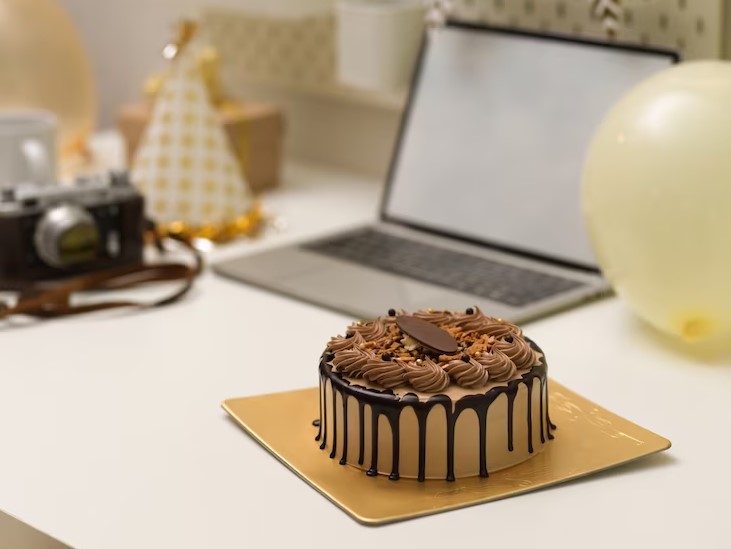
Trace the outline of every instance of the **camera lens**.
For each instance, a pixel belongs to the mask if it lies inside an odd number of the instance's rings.
[[[44,262],[53,267],[66,268],[91,261],[97,257],[100,244],[100,234],[93,217],[84,208],[71,204],[62,204],[46,210],[37,225],[34,236],[34,241],[37,253]]]

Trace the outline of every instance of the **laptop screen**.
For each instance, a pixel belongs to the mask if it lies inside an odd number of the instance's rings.
[[[580,206],[580,190],[583,162],[592,134],[612,105],[629,89],[648,76],[671,65],[676,59],[672,53],[634,49],[526,34],[451,25],[432,32],[426,42],[391,169],[389,185],[381,214],[386,219],[588,267],[596,266],[585,229]]]

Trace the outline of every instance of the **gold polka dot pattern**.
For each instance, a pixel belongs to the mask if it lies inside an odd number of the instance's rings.
[[[190,44],[182,54],[173,61],[170,75],[159,94],[132,167],[133,179],[147,199],[147,210],[155,221],[163,225],[178,223],[200,226],[230,223],[238,216],[244,215],[251,206],[251,200],[226,135],[209,101],[202,76],[196,65],[195,44]]]

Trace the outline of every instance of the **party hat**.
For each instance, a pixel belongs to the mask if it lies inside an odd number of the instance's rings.
[[[148,212],[161,227],[176,227],[192,236],[212,236],[247,231],[237,230],[252,212],[252,201],[235,157],[230,149],[229,140],[207,95],[206,87],[195,54],[195,43],[190,43],[173,60],[169,75],[155,101],[151,118],[134,159],[132,169],[133,179],[145,196]],[[252,228],[247,221],[245,227]]]

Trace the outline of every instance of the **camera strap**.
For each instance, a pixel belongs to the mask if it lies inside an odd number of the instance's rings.
[[[124,266],[90,273],[73,277],[50,286],[46,283],[31,283],[22,285],[18,289],[17,301],[11,306],[0,302],[0,320],[13,315],[26,315],[39,318],[52,318],[125,307],[144,308],[158,307],[172,303],[183,297],[191,288],[195,279],[202,272],[203,262],[200,253],[187,241],[168,237],[168,240],[174,240],[181,243],[193,254],[194,260],[193,264],[167,262]],[[151,301],[113,300],[82,304],[72,304],[72,295],[79,292],[103,290],[116,290],[132,288],[152,283],[170,281],[181,281],[181,286],[168,296]],[[164,252],[164,246],[161,240],[155,239],[157,249]]]

